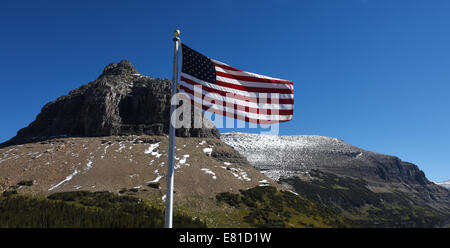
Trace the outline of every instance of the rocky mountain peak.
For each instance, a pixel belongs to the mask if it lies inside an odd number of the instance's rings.
[[[96,80],[71,91],[66,95],[46,104],[33,122],[29,126],[19,130],[16,136],[10,140],[0,145],[0,147],[21,143],[33,142],[51,137],[65,136],[76,137],[124,136],[131,135],[163,135],[168,134],[171,90],[171,80],[153,78],[139,74],[130,62],[125,59],[118,63],[110,63]],[[182,137],[219,137],[219,131],[213,127],[212,123],[205,119],[202,128],[180,128],[176,130],[176,135]],[[193,115],[198,115],[202,112],[192,110]],[[203,117],[195,117],[193,121]]]
[[[138,72],[131,63],[130,61],[124,59],[118,63],[111,63],[109,64],[105,67],[103,72],[102,75],[113,75],[130,74],[128,75],[134,74],[138,74]]]

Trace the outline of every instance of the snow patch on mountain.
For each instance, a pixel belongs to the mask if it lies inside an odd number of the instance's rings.
[[[163,176],[159,175],[153,180],[146,183],[157,183],[161,180],[159,179],[162,179]]]
[[[60,182],[56,184],[51,186],[48,190],[48,191],[52,191],[53,189],[57,188],[62,185],[62,184],[67,182],[71,180],[73,177],[74,176],[76,175],[81,171],[75,170],[72,174],[68,175],[65,179]]]
[[[304,135],[282,136],[231,132],[221,134],[221,140],[231,146],[247,159],[252,164],[259,168],[265,175],[275,180],[282,178],[306,173],[317,166],[317,161],[327,161],[336,156],[342,156],[353,160],[360,159],[364,156],[366,152],[341,140],[334,138],[316,135]]]
[[[93,162],[89,160],[86,165],[85,169],[84,170],[86,171],[91,169],[92,167]]]
[[[450,180],[446,180],[448,181],[440,182],[436,182],[436,184],[445,188],[450,189]]]
[[[124,145],[122,140],[120,143],[119,141],[119,145],[120,147],[116,150],[114,151],[118,152],[121,152],[125,147],[125,143]]]
[[[214,149],[210,147],[208,148],[204,148],[203,151],[205,153],[209,156],[211,156],[213,150]]]
[[[201,169],[205,174],[209,174],[212,175],[212,179],[215,180],[217,179],[216,174],[214,172],[207,168],[203,168]]]
[[[151,155],[156,157],[157,158],[161,157],[163,155],[160,153],[158,153],[157,149],[155,152],[155,149],[159,148],[159,144],[161,143],[157,142],[159,143],[152,144],[143,152],[146,154],[151,154]]]

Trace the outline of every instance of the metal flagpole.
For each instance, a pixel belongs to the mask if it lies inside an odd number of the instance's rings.
[[[175,105],[170,104],[169,129],[169,139],[168,160],[166,188],[166,198],[165,221],[165,228],[172,228],[173,220],[173,196],[174,174],[174,161],[175,139],[175,123],[172,124],[171,117],[175,109]],[[180,39],[178,36],[180,35],[180,31],[175,29],[174,33],[175,37],[173,38],[174,44],[173,72],[171,99],[176,94],[178,75],[178,54]]]

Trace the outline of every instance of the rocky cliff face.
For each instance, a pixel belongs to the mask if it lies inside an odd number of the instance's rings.
[[[275,180],[299,176],[308,177],[311,170],[319,170],[345,177],[360,178],[368,182],[370,188],[376,191],[398,191],[411,193],[412,198],[428,203],[443,203],[448,207],[450,203],[450,193],[446,190],[429,181],[423,172],[414,164],[402,161],[397,157],[385,155],[364,150],[349,144],[339,139],[314,135],[275,136],[254,134],[232,133],[221,134],[221,140],[231,146],[247,158],[249,162],[257,167],[265,174]]]
[[[171,84],[169,80],[152,78],[139,74],[130,62],[124,60],[119,63],[112,63],[106,66],[102,74],[94,81],[70,92],[68,95],[62,96],[56,100],[45,105],[35,120],[27,127],[20,130],[16,136],[2,146],[44,139],[49,137],[68,136],[86,137],[118,135],[162,135],[168,133],[170,105]],[[210,122],[205,121],[202,128],[177,129],[176,134],[182,137],[219,137],[219,133]]]
[[[250,162],[269,174],[273,174],[273,177],[285,177],[291,174],[306,173],[312,169],[319,169],[347,176],[360,177],[371,180],[378,181],[387,181],[409,183],[424,185],[430,183],[427,179],[424,174],[416,165],[402,161],[396,157],[376,153],[364,150],[349,144],[339,139],[315,135],[272,136],[266,135],[235,133],[226,133],[221,136],[222,140],[232,146],[247,157]]]

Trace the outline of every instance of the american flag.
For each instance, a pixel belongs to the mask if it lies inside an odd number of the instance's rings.
[[[182,67],[180,81],[180,89],[189,96],[193,104],[205,110],[226,116],[253,123],[268,124],[290,121],[293,117],[293,107],[294,101],[293,82],[291,81],[274,78],[240,70],[218,61],[207,57],[183,44],[182,45]],[[201,91],[198,90],[201,85]]]

